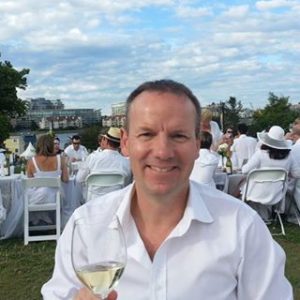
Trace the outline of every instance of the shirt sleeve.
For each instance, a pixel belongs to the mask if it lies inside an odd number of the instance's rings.
[[[52,277],[48,282],[44,284],[41,290],[42,295],[44,300],[55,300],[72,299],[77,292],[83,285],[77,277],[72,265],[71,254],[71,245],[72,233],[74,221],[74,217],[72,216],[66,226],[58,242],[56,250],[55,259],[55,264],[53,273]]]
[[[256,151],[249,160],[242,168],[242,173],[245,174],[249,173],[252,170],[260,167],[260,157],[261,153],[260,151]]]
[[[241,258],[237,274],[238,278],[237,299],[250,300],[256,299],[257,300],[293,300],[293,294],[292,287],[284,274],[284,270],[286,257],[284,252],[280,246],[274,241],[268,229],[259,216],[255,213],[253,220],[245,230],[241,232],[240,242],[241,246]]]

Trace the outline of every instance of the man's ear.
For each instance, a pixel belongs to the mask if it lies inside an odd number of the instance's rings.
[[[121,149],[121,153],[125,156],[129,156],[129,152],[128,139],[128,133],[126,129],[122,128],[120,129],[121,137],[120,145]]]

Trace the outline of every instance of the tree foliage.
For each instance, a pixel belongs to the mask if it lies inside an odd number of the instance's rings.
[[[16,70],[13,66],[9,61],[1,62],[0,60],[0,125],[1,129],[0,136],[0,142],[4,140],[9,137],[10,123],[10,118],[25,115],[27,108],[27,102],[23,100],[18,98],[17,93],[17,88],[25,90],[27,85],[27,80],[26,75],[28,75],[30,70],[28,69],[23,69],[20,71]]]
[[[229,128],[227,127],[232,127],[236,129],[239,122],[240,122],[241,114],[243,111],[243,106],[241,102],[242,101],[237,101],[235,97],[230,97],[224,104],[224,129]]]
[[[289,128],[289,125],[294,121],[298,114],[294,111],[290,109],[289,98],[283,96],[279,97],[270,91],[268,99],[268,103],[264,109],[260,109],[255,111],[253,117],[253,121],[251,127],[252,131],[259,132],[263,130],[268,130],[271,126],[276,125],[280,125],[286,132]]]
[[[80,132],[81,138],[81,144],[84,145],[87,149],[94,150],[98,148],[99,147],[98,142],[98,137],[99,133],[104,133],[104,132],[100,125],[94,125],[84,129]]]

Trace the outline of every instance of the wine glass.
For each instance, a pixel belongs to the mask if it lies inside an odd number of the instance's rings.
[[[72,247],[71,254],[73,267],[78,277],[84,285],[92,291],[96,295],[104,299],[117,284],[124,270],[126,264],[127,254],[125,240],[121,226],[117,216],[112,216],[102,215],[89,216],[89,218],[79,218],[74,224],[72,238]]]

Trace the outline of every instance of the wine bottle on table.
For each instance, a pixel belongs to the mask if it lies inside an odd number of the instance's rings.
[[[228,174],[232,174],[233,169],[232,164],[232,162],[229,156],[228,155],[225,166],[226,168],[226,173]]]

